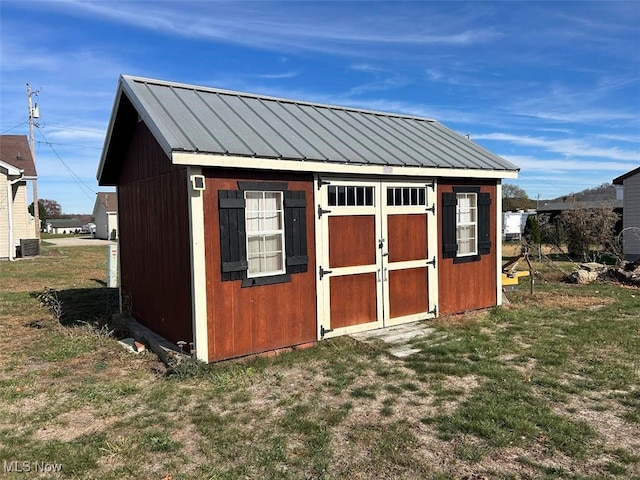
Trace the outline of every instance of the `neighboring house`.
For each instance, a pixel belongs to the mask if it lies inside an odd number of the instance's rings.
[[[623,252],[626,260],[636,260],[640,259],[640,166],[613,180],[613,185],[621,185],[623,190],[623,197],[622,201],[624,206],[623,211]]]
[[[84,224],[83,221],[76,219],[48,219],[46,222],[46,232],[53,234],[69,234],[80,233]]]
[[[32,154],[26,135],[0,135],[0,259],[12,259],[21,254],[21,247],[27,240],[36,245],[36,254],[38,242],[35,221],[28,211],[28,182],[37,180]]]
[[[122,299],[138,320],[170,340],[192,342],[199,359],[213,361],[312,343],[325,338],[501,304],[501,179],[517,177],[517,167],[433,120],[411,116],[317,104],[127,76],[121,76],[97,175],[100,186],[117,186]]]
[[[95,237],[102,239],[118,239],[118,213],[117,196],[116,192],[98,192],[93,211],[95,226]]]

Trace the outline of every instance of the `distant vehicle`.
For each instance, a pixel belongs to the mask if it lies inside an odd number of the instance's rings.
[[[90,234],[93,236],[95,233],[96,227],[94,223],[88,223],[81,226],[81,233],[86,234]]]

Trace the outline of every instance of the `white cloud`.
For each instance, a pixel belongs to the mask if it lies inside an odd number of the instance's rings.
[[[270,79],[285,79],[297,77],[299,75],[298,72],[290,71],[288,72],[279,73],[271,74],[258,74],[255,76],[259,78]]]
[[[540,148],[550,152],[559,153],[569,157],[586,157],[603,158],[615,160],[630,161],[637,161],[640,157],[640,151],[624,150],[618,147],[606,148],[593,146],[584,141],[575,139],[551,139],[539,137],[524,136],[505,133],[492,133],[476,135],[475,138],[485,140],[500,141],[522,146]]]
[[[609,161],[593,161],[587,162],[583,160],[551,159],[543,159],[536,157],[521,155],[502,155],[502,157],[520,167],[522,171],[529,170],[536,170],[543,171],[547,173],[562,173],[587,170],[591,172],[596,171],[604,172],[621,171],[629,170],[629,163]]]

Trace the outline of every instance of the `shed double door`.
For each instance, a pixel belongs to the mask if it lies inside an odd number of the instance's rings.
[[[436,282],[435,253],[437,244],[435,218],[434,186],[425,183],[375,181],[367,182],[330,179],[323,179],[318,182],[317,208],[319,233],[318,238],[318,337],[323,338],[389,326],[435,316]]]

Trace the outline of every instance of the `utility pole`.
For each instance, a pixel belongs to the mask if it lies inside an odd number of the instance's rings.
[[[37,103],[34,111],[34,107],[32,104],[32,96],[34,93],[37,97],[38,92],[33,92],[28,82],[26,85],[27,90],[28,108],[29,132],[29,143],[32,155],[35,173],[36,173],[36,179],[34,179],[32,184],[33,188],[34,222],[35,222],[36,238],[40,241],[40,231],[41,229],[39,215],[39,202],[37,188],[37,182],[36,157],[34,133],[34,118],[39,118],[39,112],[37,112]]]

